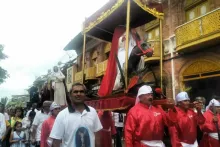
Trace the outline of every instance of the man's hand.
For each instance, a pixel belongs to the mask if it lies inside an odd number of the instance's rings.
[[[35,144],[36,142],[36,140],[35,139],[31,139],[31,144]]]
[[[197,111],[197,112],[201,112],[202,106],[203,108],[203,103],[199,101],[197,101],[193,102],[194,105]]]
[[[216,116],[213,117],[213,122],[216,123],[218,122],[218,117]]]

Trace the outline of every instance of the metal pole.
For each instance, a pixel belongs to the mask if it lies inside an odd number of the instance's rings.
[[[162,42],[163,44],[162,35],[162,19],[160,19],[160,86],[163,91],[163,49]]]
[[[128,72],[127,74],[128,68],[128,56],[129,42],[129,37],[130,23],[130,0],[128,0],[127,3],[127,10],[126,25],[126,39],[125,50],[126,48],[125,53],[125,87],[127,90],[128,82]]]
[[[85,58],[86,44],[86,34],[84,30],[85,26],[84,24],[83,31],[84,38],[83,45],[83,49],[82,62],[82,83],[84,83],[84,74],[85,68],[84,70],[85,66]]]

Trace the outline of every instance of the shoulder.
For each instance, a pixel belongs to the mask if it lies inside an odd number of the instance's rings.
[[[89,106],[88,107],[90,112],[98,114],[97,113],[97,112],[93,107]]]
[[[68,117],[69,112],[68,108],[63,109],[62,111],[60,111],[55,120],[61,119],[62,121],[67,115]]]

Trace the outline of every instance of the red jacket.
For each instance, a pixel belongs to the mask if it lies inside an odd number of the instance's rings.
[[[141,147],[145,146],[141,144],[141,140],[151,141],[154,140],[162,140],[164,135],[164,127],[165,125],[170,126],[175,124],[177,118],[176,117],[176,113],[175,113],[171,111],[169,112],[169,116],[161,109],[163,108],[151,106],[150,108],[144,104],[138,103],[128,112],[125,127],[125,146],[128,147]]]
[[[178,120],[176,125],[171,127],[169,127],[169,129],[171,140],[172,147],[182,147],[181,143],[179,142],[183,142],[189,144],[194,144],[197,138],[197,125],[203,124],[205,122],[205,118],[203,117],[202,113],[196,113],[191,109],[190,109],[186,112],[181,109],[177,107],[176,108],[178,115]]]
[[[54,116],[50,116],[49,118],[42,123],[41,136],[40,147],[49,147],[47,143],[47,140],[49,136],[53,126],[55,119],[55,117]]]
[[[202,125],[200,125],[201,130],[205,133],[204,134],[203,137],[199,146],[202,147],[220,147],[220,142],[212,137],[209,136],[208,133],[217,133],[216,125],[213,122],[213,117],[214,117],[213,113],[209,110],[207,110],[204,114],[204,116],[206,119],[205,123]],[[220,121],[218,121],[218,126],[220,129]],[[220,120],[220,115],[218,115],[218,119]]]

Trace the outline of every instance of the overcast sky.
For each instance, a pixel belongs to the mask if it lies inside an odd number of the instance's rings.
[[[60,61],[68,60],[68,56],[63,49],[68,42],[77,34],[79,33],[82,28],[82,23],[87,15],[89,16],[106,3],[109,0],[0,0],[0,44],[5,45],[4,53],[9,56],[9,58],[0,62],[0,66],[8,70],[10,77],[7,81],[0,86],[0,97],[27,93],[24,89],[28,88],[32,84],[36,77],[47,73],[48,69],[55,65]],[[69,55],[74,56],[75,52],[70,52]]]

